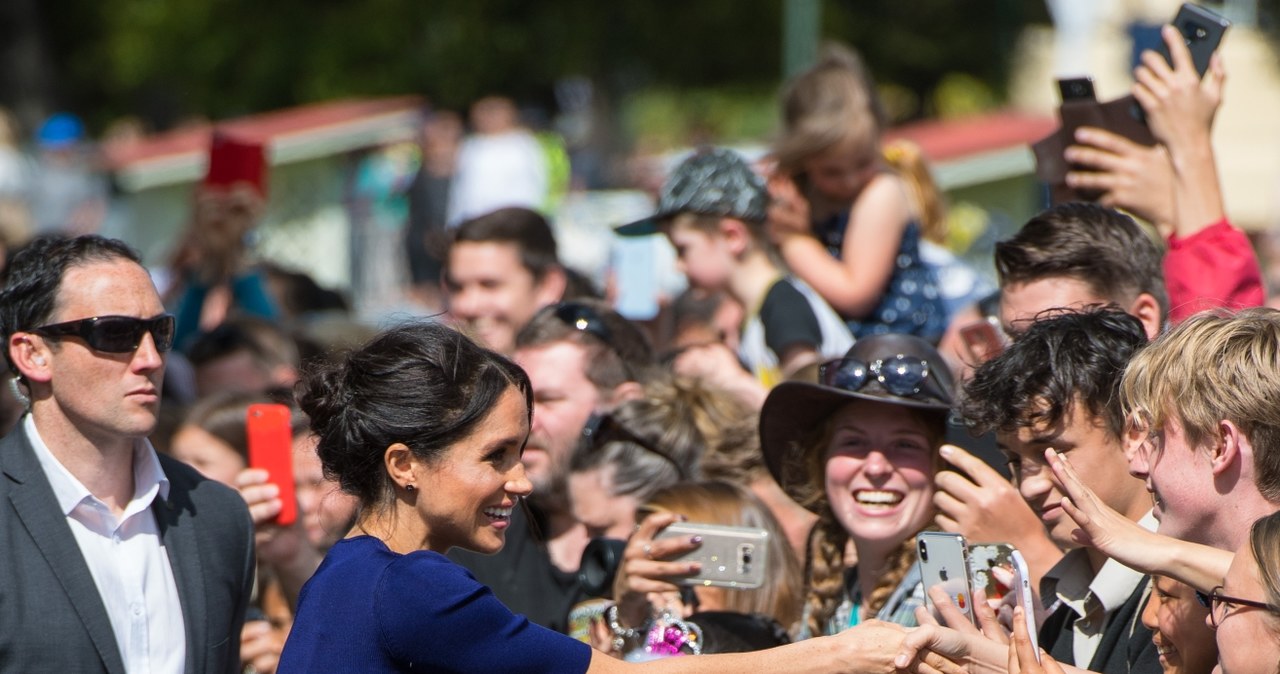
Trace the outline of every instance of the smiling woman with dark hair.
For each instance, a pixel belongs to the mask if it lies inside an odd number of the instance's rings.
[[[337,362],[311,373],[300,387],[299,402],[312,421],[325,471],[362,502],[353,532],[335,545],[301,594],[297,617],[278,670],[282,673],[326,671],[379,672],[438,671],[515,672],[614,672],[639,667],[652,672],[740,672],[747,669],[888,674],[903,632],[891,626],[871,625],[842,637],[820,639],[752,654],[676,658],[639,665],[619,662],[571,638],[541,627],[511,612],[465,570],[442,555],[453,546],[491,553],[501,549],[513,507],[532,490],[519,457],[529,434],[532,389],[523,371],[502,356],[481,348],[454,331],[431,323],[391,329]]]

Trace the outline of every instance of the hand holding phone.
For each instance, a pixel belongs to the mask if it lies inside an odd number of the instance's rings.
[[[917,559],[925,592],[926,605],[940,623],[944,623],[933,600],[928,591],[931,587],[941,586],[950,600],[965,616],[971,624],[975,624],[970,576],[967,560],[967,548],[965,538],[958,534],[939,532],[922,532],[916,536]]]
[[[694,586],[701,585],[745,589],[754,589],[762,586],[768,567],[768,549],[769,533],[764,529],[686,522],[675,522],[659,532],[655,539],[701,537],[701,543],[697,548],[665,561],[696,562],[702,566],[697,574],[675,580],[679,583]]]
[[[1203,77],[1208,69],[1212,54],[1218,47],[1231,23],[1226,19],[1207,9],[1191,3],[1183,3],[1174,19],[1172,24],[1185,41],[1199,76]],[[1171,67],[1175,64],[1168,47],[1162,42],[1157,51]]]
[[[278,487],[282,507],[274,522],[283,526],[293,525],[297,518],[297,505],[292,458],[292,439],[289,407],[279,404],[255,404],[249,406],[246,419],[246,428],[250,467],[266,470],[269,476],[268,481]]]

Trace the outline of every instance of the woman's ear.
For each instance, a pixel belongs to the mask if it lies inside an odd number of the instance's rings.
[[[402,443],[392,443],[384,453],[384,463],[388,474],[397,491],[404,489],[412,491],[417,488],[418,476],[415,469],[417,462],[411,449]]]

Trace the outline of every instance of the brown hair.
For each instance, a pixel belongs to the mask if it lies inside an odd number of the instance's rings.
[[[1072,202],[1057,205],[1031,218],[1015,236],[996,245],[995,264],[1001,287],[1056,277],[1068,277],[1087,284],[1096,294],[1120,305],[1126,305],[1143,292],[1157,299],[1163,321],[1169,310],[1169,301],[1163,275],[1163,251],[1160,245],[1129,216],[1095,204]]]
[[[638,326],[613,310],[606,301],[587,298],[577,298],[570,302],[590,309],[606,329],[609,339],[607,344],[598,333],[579,329],[561,319],[556,312],[564,303],[547,306],[537,312],[516,336],[516,349],[534,348],[561,342],[570,342],[580,345],[585,352],[585,377],[604,394],[629,381],[645,383],[654,376],[656,358],[650,340]]]
[[[1280,398],[1280,311],[1267,308],[1252,308],[1231,316],[1208,312],[1191,317],[1133,357],[1125,372],[1121,387],[1121,399],[1126,418],[1149,431],[1158,431],[1174,417],[1182,423],[1189,444],[1197,448],[1216,440],[1220,420],[1232,421],[1248,437],[1253,449],[1253,466],[1257,489],[1269,501],[1280,504],[1280,407],[1275,404]]]
[[[773,147],[780,172],[795,176],[802,174],[804,161],[844,142],[855,141],[870,149],[878,146],[884,120],[873,82],[863,62],[854,51],[842,45],[827,44],[813,67],[789,81],[782,94],[783,133]]]
[[[724,590],[724,610],[746,614],[762,614],[772,617],[784,626],[792,624],[799,618],[801,605],[800,589],[802,585],[800,565],[779,523],[770,511],[758,498],[742,487],[720,481],[681,483],[656,491],[636,519],[650,512],[674,512],[685,516],[692,522],[759,528],[768,531],[768,556],[769,572],[764,585],[757,589],[745,590]]]

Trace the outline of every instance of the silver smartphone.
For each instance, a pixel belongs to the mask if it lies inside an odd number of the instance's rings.
[[[668,526],[657,535],[656,539],[702,537],[701,544],[697,548],[669,561],[698,562],[702,567],[698,574],[680,579],[680,583],[693,586],[699,585],[746,589],[754,589],[762,586],[768,566],[768,548],[769,532],[763,529],[688,522],[677,522]]]
[[[1014,586],[1010,591],[1015,593],[1016,605],[1022,607],[1025,624],[1037,662],[1041,661],[1038,643],[1038,629],[1036,623],[1034,598],[1030,584],[1030,574],[1024,558],[1018,550],[1013,549],[1010,559],[1014,574]]]
[[[936,618],[943,622],[927,590],[935,586],[942,586],[953,604],[966,616],[970,623],[974,623],[971,584],[967,559],[966,541],[962,535],[942,532],[921,532],[916,538],[918,563],[925,592],[926,605]]]

